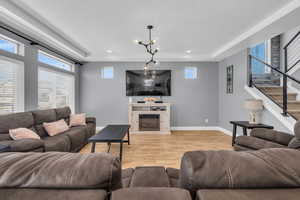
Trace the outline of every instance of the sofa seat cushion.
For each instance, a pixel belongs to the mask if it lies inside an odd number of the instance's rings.
[[[33,151],[36,149],[44,148],[44,141],[39,139],[23,139],[19,140],[12,140],[0,141],[0,144],[9,145],[10,147],[10,151],[15,152],[24,152]]]
[[[130,187],[169,187],[170,185],[168,176],[164,167],[136,167],[131,179]]]
[[[241,146],[248,147],[252,149],[256,149],[256,150],[268,148],[286,148],[288,147],[277,143],[276,143],[262,139],[254,137],[246,136],[239,136],[238,138],[237,136],[235,143]]]
[[[83,145],[86,144],[87,138],[87,127],[85,126],[80,126],[76,127],[73,127],[71,128],[67,131],[64,134],[68,136],[71,142],[71,151],[75,151]]]
[[[35,199],[54,200],[62,200],[66,199],[75,200],[106,200],[107,194],[108,193],[104,190],[98,189],[91,190],[87,190],[55,189],[0,189],[1,197],[2,198],[6,200],[31,200]]]
[[[226,200],[279,200],[294,200],[299,199],[300,193],[300,189],[243,189],[239,190],[221,189],[217,189],[213,190],[198,190],[197,193],[197,199],[200,200],[221,200],[219,199]]]
[[[121,171],[120,162],[118,158],[109,154],[105,153],[82,154],[76,153],[52,152],[47,152],[43,153],[1,153],[0,156],[1,163],[0,168],[0,188],[16,188],[23,189],[27,188],[36,189],[36,188],[43,189],[102,189],[108,191],[115,190],[121,188]]]
[[[158,188],[157,187],[153,188],[145,187],[146,188],[141,187],[137,187],[139,188],[126,188],[118,190],[117,190],[112,193],[111,200],[191,200],[191,198],[190,194],[187,190],[176,188],[166,188],[162,187]]]
[[[71,147],[71,142],[69,138],[65,133],[57,135],[51,137],[47,137],[43,138],[43,140],[45,144],[45,151],[54,151],[69,152]]]

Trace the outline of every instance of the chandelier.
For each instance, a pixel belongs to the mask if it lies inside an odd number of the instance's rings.
[[[149,66],[151,63],[155,64],[159,63],[155,60],[154,59],[154,55],[158,52],[158,48],[153,49],[153,47],[152,47],[155,43],[157,41],[153,40],[152,39],[151,30],[152,32],[153,27],[152,25],[148,25],[147,28],[149,31],[149,41],[147,43],[141,42],[143,41],[138,41],[139,46],[140,45],[142,45],[146,48],[146,52],[150,54],[150,58],[146,63],[144,69],[147,70],[148,70]]]

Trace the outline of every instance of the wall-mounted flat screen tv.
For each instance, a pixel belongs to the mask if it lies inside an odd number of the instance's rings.
[[[148,71],[142,70],[129,70],[127,71],[126,72],[126,95],[129,96],[171,96],[171,70],[146,70]]]

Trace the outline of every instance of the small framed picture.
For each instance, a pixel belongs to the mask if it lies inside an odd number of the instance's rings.
[[[226,90],[227,94],[232,94],[233,92],[233,65],[229,66],[226,69]]]

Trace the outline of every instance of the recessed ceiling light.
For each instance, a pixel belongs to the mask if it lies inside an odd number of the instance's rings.
[[[190,54],[192,51],[190,50],[186,50],[186,53]]]
[[[107,53],[112,53],[114,51],[110,50],[106,50]]]

